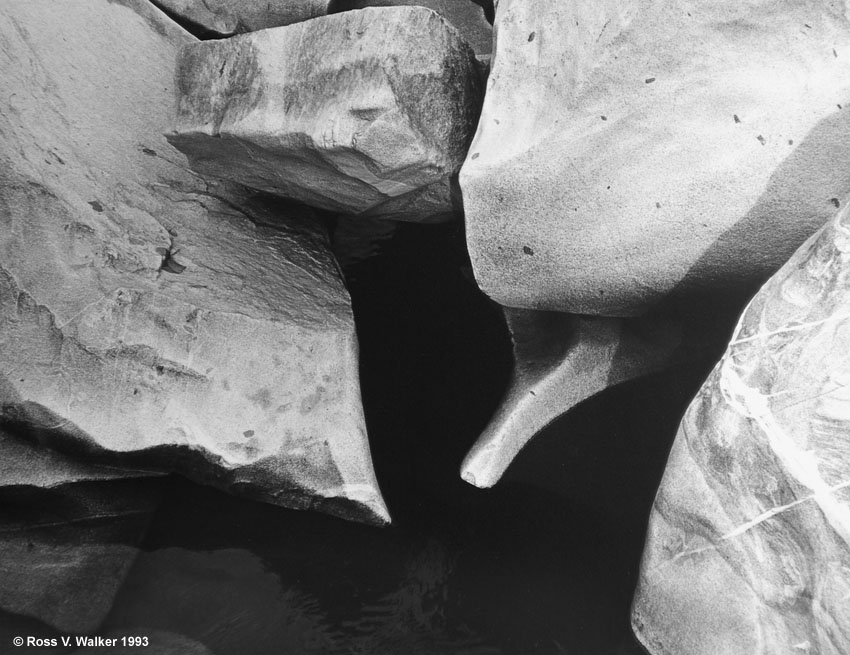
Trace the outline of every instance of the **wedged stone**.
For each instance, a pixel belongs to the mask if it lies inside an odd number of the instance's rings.
[[[415,6],[422,6],[434,10],[456,28],[477,54],[482,55],[489,54],[492,49],[492,25],[486,18],[484,8],[471,0],[331,0],[329,7],[329,13],[354,10],[370,7]]]
[[[335,212],[424,221],[455,215],[450,182],[460,168],[478,116],[483,89],[474,52],[437,13],[422,7],[384,7],[334,14],[306,22],[217,41],[197,43],[183,49],[177,66],[178,115],[168,140],[188,156],[192,169]]]
[[[275,0],[271,3],[267,0],[151,0],[156,4],[171,14],[214,34],[224,36],[287,25],[308,20],[326,14],[331,0]]]
[[[504,313],[512,338],[515,364],[510,385],[497,411],[462,463],[460,476],[470,484],[483,488],[491,487],[498,481],[522,448],[548,424],[582,401],[609,387],[662,369],[682,360],[684,351],[693,354],[693,349],[683,348],[683,331],[680,323],[667,317],[655,316],[628,319],[600,317],[584,317],[563,313],[504,308]]]
[[[195,40],[144,0],[51,2],[15,0],[0,8],[0,67],[6,91],[0,101],[0,414],[3,424],[29,427],[42,444],[107,463],[174,471],[233,492],[290,507],[312,508],[383,524],[388,518],[373,472],[364,425],[357,372],[357,344],[349,300],[321,227],[297,214],[247,197],[243,191],[201,179],[163,139],[174,94],[171,81],[179,46]]]
[[[783,263],[804,240],[828,219],[850,187],[850,66],[850,24],[842,6],[808,0],[790,2],[721,0],[697,4],[676,0],[582,3],[553,0],[502,0],[498,3],[493,64],[478,130],[460,175],[469,248],[476,277],[483,290],[499,303],[509,306],[587,314],[632,315],[670,294],[760,283]]]
[[[682,419],[652,511],[632,618],[635,633],[652,655],[715,655],[747,653],[839,655],[850,649],[850,439],[850,211],[846,206],[835,219],[807,241],[758,293],[743,314],[726,351]]]

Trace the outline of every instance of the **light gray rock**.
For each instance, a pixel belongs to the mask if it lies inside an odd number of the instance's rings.
[[[724,355],[692,403],[682,420],[652,512],[632,618],[636,634],[652,655],[737,655],[741,653],[837,655],[850,652],[850,392],[850,212],[846,206],[835,219],[807,241],[758,293],[744,313]]]
[[[485,55],[490,53],[492,49],[492,27],[486,18],[484,9],[470,0],[331,0],[329,8],[330,13],[360,9],[368,7],[421,6],[434,10],[442,16],[459,31],[462,36],[478,55]]]
[[[483,91],[477,62],[471,49],[438,14],[422,7],[387,7],[340,13],[289,26],[188,46],[182,50],[178,66],[178,117],[167,139],[188,156],[192,168],[202,173],[232,180],[247,186],[337,212],[420,221],[440,220],[456,214],[451,180],[460,168],[475,126]]]
[[[216,35],[225,36],[291,24],[311,19],[326,14],[331,0],[151,0],[157,5],[171,14],[195,25]]]
[[[834,204],[850,190],[850,89],[850,27],[843,3],[717,0],[699,3],[676,0],[580,3],[557,0],[499,0],[493,65],[479,127],[460,175],[469,248],[476,278],[483,290],[500,304],[516,307],[619,316],[637,314],[667,295],[760,283],[836,210]]]
[[[0,102],[0,416],[6,424],[30,426],[43,444],[109,462],[171,470],[234,492],[291,507],[318,509],[382,524],[389,519],[371,465],[360,398],[356,339],[349,299],[322,231],[313,221],[245,198],[243,192],[201,179],[163,138],[174,96],[171,80],[179,46],[195,40],[146,2],[15,0],[0,7],[0,66],[5,90]]]

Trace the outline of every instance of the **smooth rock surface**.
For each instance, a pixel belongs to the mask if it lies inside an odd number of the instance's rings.
[[[471,0],[332,0],[329,4],[329,13],[362,9],[368,7],[423,6],[433,10],[442,16],[453,26],[457,29],[466,41],[478,55],[490,54],[492,47],[492,26],[486,17],[484,8]]]
[[[306,218],[245,197],[243,192],[201,179],[163,139],[174,97],[171,81],[179,46],[195,40],[146,2],[14,0],[0,9],[0,67],[6,91],[0,101],[0,415],[7,426],[28,425],[42,444],[108,463],[168,470],[248,496],[291,507],[312,508],[383,524],[388,518],[372,469],[360,400],[356,338],[348,296],[322,230]]]
[[[438,13],[419,7],[383,7],[340,13],[289,26],[188,46],[182,50],[178,66],[178,116],[168,141],[188,155],[193,170],[238,182],[247,186],[337,212],[422,221],[442,220],[458,213],[450,181],[459,169],[475,127],[483,91],[478,64],[472,50]]]
[[[686,353],[692,357],[697,350],[679,321],[666,316],[651,316],[631,319],[577,316],[563,313],[504,308],[504,313],[513,342],[514,368],[510,384],[497,411],[462,463],[460,476],[472,485],[483,488],[491,487],[498,481],[522,448],[550,423],[582,401],[614,385],[649,374],[682,361]]]
[[[652,655],[798,654],[840,655],[850,650],[850,401],[850,213],[847,208],[804,244],[781,270],[771,278],[746,309],[725,354],[696,397],[682,420],[652,512],[632,619],[636,634]]]
[[[496,301],[506,306],[619,316],[639,313],[668,294],[760,283],[781,265],[806,238],[826,221],[850,188],[850,28],[844,3],[715,0],[700,3],[679,0],[579,3],[556,0],[501,0],[497,7],[493,64],[478,130],[460,175],[471,259],[479,286]]]
[[[291,24],[308,20],[326,14],[331,0],[152,0],[152,2],[171,14],[197,26],[215,35],[225,36]]]

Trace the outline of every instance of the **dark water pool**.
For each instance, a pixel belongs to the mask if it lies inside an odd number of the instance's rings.
[[[465,485],[457,473],[462,458],[495,407],[510,369],[508,338],[497,311],[465,277],[462,238],[458,228],[401,228],[382,254],[349,270],[361,342],[363,392],[377,473],[395,522],[389,529],[370,528],[315,514],[291,511],[241,500],[176,478],[117,484],[108,492],[111,502],[125,494],[149,500],[150,508],[133,517],[110,518],[110,512],[67,527],[60,524],[86,501],[48,495],[3,500],[0,530],[22,536],[18,548],[55,548],[58,528],[66,563],[79,558],[82,574],[70,580],[52,573],[50,557],[38,571],[14,571],[11,560],[0,568],[0,653],[73,653],[74,647],[11,647],[13,636],[34,635],[47,639],[73,633],[149,635],[157,643],[147,653],[288,654],[628,655],[642,652],[630,634],[628,616],[649,509],[680,416],[706,373],[706,362],[611,389],[556,421],[527,448],[495,490],[483,491]],[[28,605],[19,598],[24,581],[56,586],[55,593]],[[33,617],[33,603],[54,604],[41,616],[65,616],[60,630]],[[74,627],[86,609],[106,617],[99,629]]]

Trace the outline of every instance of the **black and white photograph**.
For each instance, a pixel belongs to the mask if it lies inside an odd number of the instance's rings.
[[[0,0],[0,655],[850,655],[850,2],[843,0]]]

